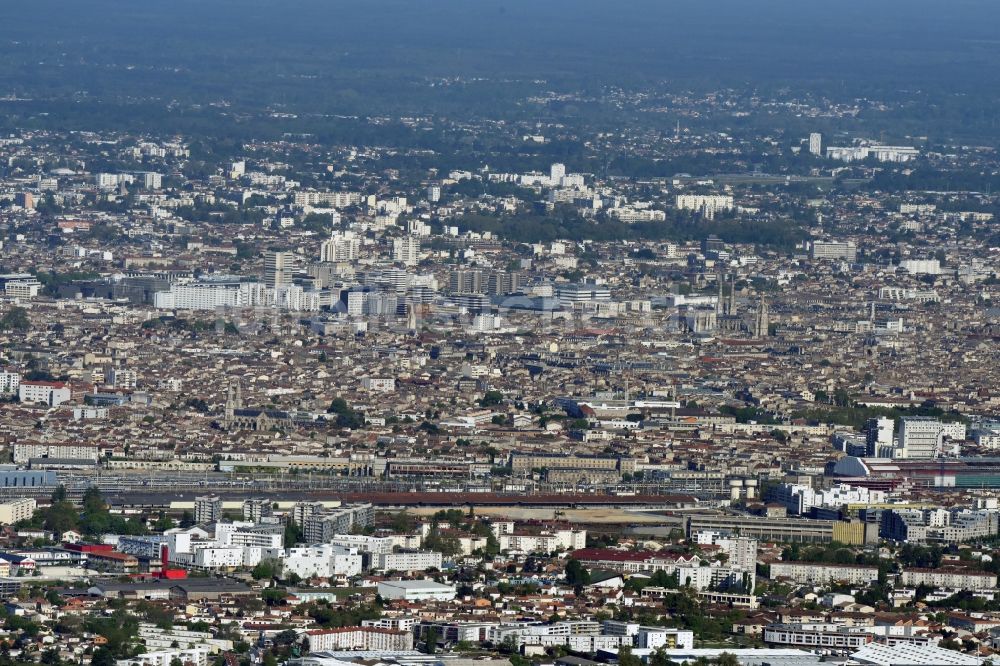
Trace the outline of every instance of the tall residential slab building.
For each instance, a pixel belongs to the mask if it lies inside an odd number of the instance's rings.
[[[393,238],[392,249],[393,260],[401,263],[407,266],[415,266],[419,261],[420,247],[420,243],[418,239],[411,237]]]
[[[293,262],[293,256],[290,252],[269,251],[265,253],[264,274],[264,281],[266,286],[272,288],[292,285]]]
[[[822,154],[822,134],[813,132],[809,135],[809,153],[818,156]]]

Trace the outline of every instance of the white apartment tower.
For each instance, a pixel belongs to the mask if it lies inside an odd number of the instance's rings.
[[[331,235],[330,239],[322,243],[320,249],[320,262],[346,262],[358,260],[360,249],[360,240],[354,232],[349,231]]]
[[[402,263],[407,266],[413,266],[417,264],[419,260],[420,248],[420,243],[418,239],[413,237],[403,237],[393,239],[392,252],[394,261]]]
[[[866,455],[873,457],[880,457],[885,450],[892,449],[894,429],[894,422],[892,418],[879,417],[869,419],[866,423]]]
[[[137,373],[133,370],[112,367],[106,374],[107,383],[116,389],[135,389],[137,385]]]
[[[160,189],[162,186],[162,175],[154,172],[144,172],[142,175],[143,188],[148,189]]]
[[[822,134],[814,132],[809,135],[809,153],[816,156],[820,156],[822,153]]]
[[[10,394],[17,393],[21,379],[20,373],[14,372],[8,372],[0,372],[0,394]]]
[[[222,518],[222,500],[216,496],[202,496],[195,499],[195,520],[199,523],[205,523],[216,522]]]
[[[269,251],[265,253],[264,274],[264,281],[266,286],[272,288],[287,286],[292,285],[292,254],[288,252]]]

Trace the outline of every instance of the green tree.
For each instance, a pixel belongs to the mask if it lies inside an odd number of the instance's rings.
[[[60,666],[63,662],[59,655],[59,650],[53,647],[42,652],[40,659],[41,663],[47,666]]]
[[[138,633],[139,621],[138,616],[118,607],[111,616],[95,617],[88,617],[84,623],[84,627],[87,631],[104,636],[109,643],[101,649],[108,649],[113,663],[115,659],[123,659],[131,656],[131,651]],[[97,652],[95,652],[95,660],[97,657]]]
[[[99,513],[107,511],[107,506],[100,490],[95,486],[90,486],[84,493],[82,500],[83,511],[88,514],[95,513]]]
[[[154,525],[155,530],[159,532],[164,532],[175,527],[176,527],[175,521],[169,516],[165,514],[162,510],[158,515],[157,519]]]
[[[412,515],[405,510],[405,509],[394,514],[393,515],[390,524],[391,529],[396,533],[406,534],[413,531],[415,527],[415,521]]]
[[[294,644],[298,638],[298,634],[294,630],[288,629],[282,631],[275,635],[274,640],[275,645],[280,645],[285,646]]]
[[[114,654],[106,647],[102,646],[95,650],[92,656],[91,662],[91,666],[116,666],[116,660]]]
[[[446,556],[453,556],[461,553],[461,546],[458,540],[453,537],[448,537],[441,535],[440,530],[435,522],[431,528],[423,542],[426,549],[440,552]]]
[[[334,398],[327,410],[327,413],[336,415],[336,423],[338,427],[343,428],[358,429],[364,425],[364,419],[363,415],[352,409],[342,397]]]
[[[294,546],[302,540],[303,536],[301,528],[289,516],[284,528],[284,544],[287,549]]]
[[[518,645],[516,637],[513,635],[509,635],[504,637],[499,647],[499,651],[504,654],[511,655],[516,654],[518,650]]]
[[[267,588],[261,593],[261,598],[267,606],[276,606],[284,603],[284,601],[287,595],[287,590],[283,588]]]
[[[736,655],[726,652],[722,652],[716,660],[716,664],[719,666],[740,666],[740,660]]]
[[[660,647],[649,656],[649,666],[675,666],[675,663],[667,655],[664,648]]]
[[[327,413],[342,414],[351,410],[346,400],[340,397],[338,397],[333,399],[327,410]]]
[[[493,557],[501,552],[501,543],[492,531],[486,535],[487,542],[485,547],[483,550],[484,554]]]
[[[270,579],[274,578],[278,573],[277,564],[274,560],[268,559],[264,559],[257,564],[252,570],[251,575],[255,580]]]
[[[617,662],[619,666],[643,666],[642,660],[632,653],[631,647],[624,645],[619,648]]]
[[[485,407],[500,405],[503,399],[503,394],[500,392],[495,390],[491,390],[486,392],[479,402],[480,406]]]
[[[437,649],[437,645],[440,638],[440,630],[435,626],[431,626],[424,635],[424,652],[428,654],[434,654]]]
[[[571,585],[587,585],[590,581],[590,574],[578,559],[570,559],[565,566],[565,575],[567,583]]]
[[[44,512],[44,517],[43,526],[48,530],[58,533],[74,530],[78,527],[79,521],[79,515],[76,509],[71,502],[63,500],[52,503]]]
[[[0,318],[0,330],[9,331],[25,331],[29,330],[31,326],[27,311],[25,308],[14,306]]]

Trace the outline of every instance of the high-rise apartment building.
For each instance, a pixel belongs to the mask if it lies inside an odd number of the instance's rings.
[[[137,385],[137,375],[136,371],[123,368],[112,367],[106,374],[107,383],[115,389],[135,389]]]
[[[198,524],[205,523],[216,522],[221,519],[223,514],[222,507],[222,500],[217,496],[202,496],[195,499],[195,519]]]
[[[452,293],[503,295],[515,293],[521,288],[521,274],[516,272],[476,269],[454,269],[449,274],[448,290]]]
[[[272,288],[287,286],[292,285],[293,259],[293,255],[288,252],[269,251],[265,253],[264,264],[264,281],[266,286]]]
[[[449,291],[453,293],[484,293],[486,288],[483,269],[455,269],[450,272],[449,277]]]
[[[734,205],[734,200],[732,196],[724,195],[678,195],[675,200],[676,208],[680,210],[688,210],[700,213],[707,219],[713,219],[717,213],[729,211],[733,209]]]
[[[162,186],[162,175],[154,172],[144,172],[142,175],[143,188],[148,189],[160,189]]]
[[[331,234],[330,239],[322,243],[320,249],[320,262],[343,262],[354,261],[358,259],[360,250],[360,240],[354,232],[347,232]]]
[[[809,153],[818,156],[822,154],[822,135],[819,133],[811,133],[809,137]]]
[[[521,287],[521,274],[518,272],[494,271],[489,274],[487,282],[487,293],[494,295],[503,295],[515,293],[519,291]]]
[[[262,518],[273,515],[273,502],[269,499],[249,498],[243,501],[242,511],[244,520],[256,522],[260,522]]]
[[[305,543],[328,543],[335,535],[348,534],[355,529],[360,529],[372,524],[373,511],[371,504],[352,504],[330,509],[316,508],[300,512],[301,520],[295,520],[303,529],[303,535]],[[293,511],[293,519],[296,514]]]
[[[402,263],[407,266],[413,266],[417,264],[419,260],[420,248],[420,243],[417,238],[409,237],[393,238],[392,251],[394,261]]]
[[[20,192],[15,195],[15,204],[20,207],[26,210],[33,210],[35,207],[34,198],[31,192]]]
[[[868,419],[865,427],[866,437],[866,455],[872,457],[878,457],[884,454],[885,451],[891,449],[893,443],[894,425],[893,419],[882,417]]]

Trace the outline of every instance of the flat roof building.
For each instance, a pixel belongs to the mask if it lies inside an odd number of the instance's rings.
[[[429,580],[391,580],[378,583],[378,594],[385,599],[414,601],[412,600],[450,600],[455,598],[457,589],[453,586],[442,584]]]

